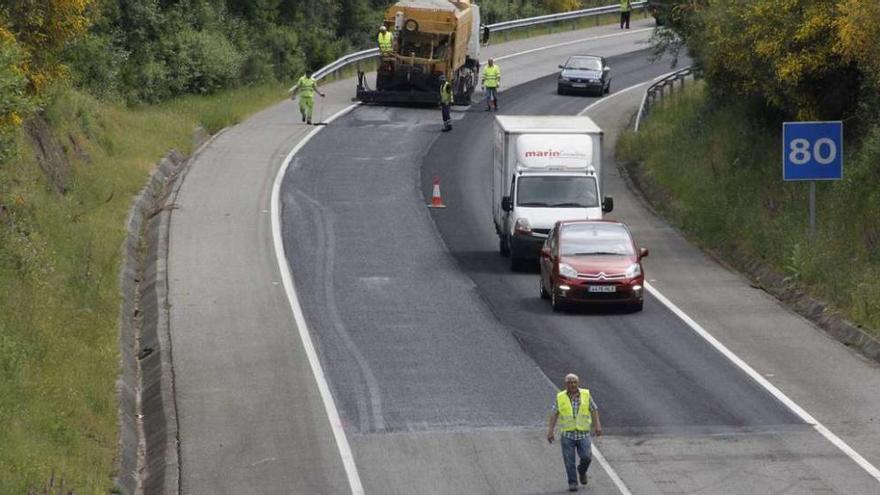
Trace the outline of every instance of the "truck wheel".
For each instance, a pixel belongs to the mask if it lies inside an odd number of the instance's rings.
[[[499,238],[499,251],[501,256],[506,257],[510,257],[510,249],[509,244],[503,236]]]
[[[521,258],[515,257],[516,256],[511,256],[510,261],[510,269],[515,272],[518,272],[521,268],[523,263]]]

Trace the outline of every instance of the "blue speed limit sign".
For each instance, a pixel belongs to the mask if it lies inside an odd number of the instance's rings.
[[[843,166],[843,145],[842,122],[784,122],[783,127],[783,180],[788,181],[813,180],[838,180],[842,178]]]

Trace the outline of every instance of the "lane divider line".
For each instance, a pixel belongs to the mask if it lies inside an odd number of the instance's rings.
[[[310,141],[323,127],[316,127],[298,142],[286,157],[274,180],[270,202],[272,235],[275,253],[284,288],[300,338],[312,369],[343,465],[353,495],[361,495],[365,493],[358,473],[351,447],[348,441],[336,406],[309,332],[302,309],[297,296],[291,270],[286,258],[281,232],[280,201],[280,190],[283,179],[296,153]],[[331,116],[326,122],[329,123],[347,113],[360,104],[353,104]]]
[[[782,403],[803,421],[811,426],[821,435],[880,483],[880,470],[871,463],[830,430],[801,407],[738,356],[731,351],[659,291],[646,281],[645,288],[659,301],[682,320],[694,331],[714,348]],[[589,110],[615,96],[649,83],[642,83],[625,89],[593,103],[583,110],[579,115],[583,115]],[[665,77],[671,73],[659,76],[655,80]]]
[[[796,403],[713,336],[700,325],[649,283],[645,281],[645,288],[658,300],[675,314],[708,343],[782,403],[805,422],[811,426],[831,443],[839,449],[876,480],[880,483],[880,471],[846,443]]]
[[[493,60],[499,61],[540,51],[546,50],[589,41],[593,41],[610,38],[637,34],[655,30],[652,26],[651,28],[645,28],[628,31],[596,36],[563,42],[527,50],[497,57]]]

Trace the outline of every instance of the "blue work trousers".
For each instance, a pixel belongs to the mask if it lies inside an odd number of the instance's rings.
[[[561,436],[560,442],[566,473],[569,485],[577,485],[578,481],[577,475],[580,473],[586,473],[591,462],[591,440],[589,436],[579,440],[575,440]],[[575,452],[580,461],[576,468],[575,461]]]

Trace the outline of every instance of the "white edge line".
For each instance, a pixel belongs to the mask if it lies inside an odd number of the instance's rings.
[[[636,34],[654,30],[654,27],[622,32],[596,36],[563,42],[551,45],[544,46],[494,58],[494,60],[498,61],[544,50],[556,48],[588,41],[592,41],[609,38]]]
[[[806,423],[812,426],[815,430],[846,455],[876,480],[880,483],[880,470],[871,463],[825,426],[807,412],[738,356],[731,351],[650,284],[646,280],[645,287],[654,297],[668,308],[714,348],[744,372]],[[615,96],[648,83],[642,83],[630,87],[595,102],[583,110],[581,115],[597,105],[602,103]],[[672,73],[656,77],[655,81]]]
[[[739,357],[731,351],[650,284],[645,281],[645,288],[657,299],[681,319],[693,330],[719,352],[775,397],[806,423],[810,425],[819,433],[850,458],[871,476],[880,482],[880,471],[841,439],[813,417]]]
[[[582,110],[578,115],[583,115],[593,108],[608,101],[613,98],[646,85],[649,85],[658,80],[666,77],[678,71],[676,70],[656,77],[651,80],[636,84],[615,92],[606,97],[600,99],[594,102]]]
[[[285,254],[281,231],[280,206],[280,190],[283,179],[295,154],[313,137],[323,128],[316,127],[294,146],[285,159],[274,180],[271,197],[271,225],[275,252],[284,289],[293,314],[295,323],[300,336],[317,384],[351,489],[352,495],[361,495],[365,493],[355,464],[354,457],[343,427],[334,401],[308,329],[303,312],[298,300],[292,275]],[[360,105],[353,104],[331,116],[326,122],[329,123]]]

